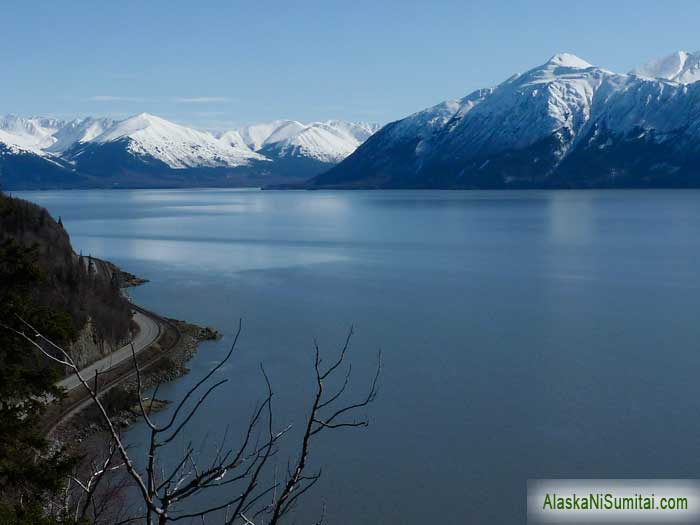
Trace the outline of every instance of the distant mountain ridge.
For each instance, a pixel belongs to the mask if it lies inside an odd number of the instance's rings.
[[[148,157],[156,159],[173,169],[181,169],[203,167],[236,167],[247,164],[252,160],[266,161],[267,159],[253,152],[244,145],[225,143],[208,133],[178,125],[153,115],[142,113],[114,124],[89,141],[81,143],[68,150],[68,158],[80,165],[82,155],[88,150],[96,151],[106,144],[123,143],[127,152],[136,157]]]
[[[324,171],[347,156],[370,134],[378,129],[378,125],[337,121],[305,124],[295,121],[278,121],[268,124],[249,126],[219,134],[209,133],[173,123],[151,114],[142,113],[120,121],[91,117],[67,121],[49,118],[8,116],[0,117],[0,183],[6,188],[31,189],[82,187],[245,186],[264,185],[285,180],[303,180]]]
[[[342,160],[355,150],[358,146],[379,129],[379,125],[361,122],[347,122],[335,120],[305,124],[291,120],[279,120],[273,122],[243,127],[238,130],[239,134],[247,145],[253,150],[273,152],[273,156],[282,157],[302,156],[315,159],[324,162],[334,163]]]
[[[310,188],[568,188],[619,187],[700,187],[700,83],[695,80],[699,54],[680,52],[625,75],[596,67],[574,55],[566,53],[557,54],[540,66],[512,77],[495,87],[478,90],[459,100],[447,101],[387,125],[373,135],[341,163],[311,180],[306,186]]]
[[[5,116],[0,118],[0,186],[13,189],[111,187],[269,186],[319,188],[610,188],[633,187],[700,187],[700,52],[679,51],[623,74],[603,69],[569,53],[558,53],[543,64],[492,87],[478,90],[458,100],[446,101],[384,126],[332,120],[305,124],[294,120],[281,120],[241,127],[217,134],[196,130],[144,113],[120,121],[92,118],[64,121],[54,118]]]
[[[305,174],[309,177],[322,172],[341,161],[354,151],[361,143],[379,129],[379,125],[362,122],[347,122],[335,120],[306,124],[293,120],[279,120],[271,122],[242,127],[237,132],[247,146],[268,158],[273,159],[290,174]]]

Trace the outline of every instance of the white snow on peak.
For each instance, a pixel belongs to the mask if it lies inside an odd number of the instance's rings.
[[[682,85],[697,75],[700,53],[679,53],[644,70],[645,75],[663,77],[649,79],[638,76],[613,73],[568,54],[557,54],[544,64],[512,77],[495,87],[476,91],[462,99],[444,102],[388,125],[369,142],[366,150],[372,162],[383,163],[388,157],[383,151],[405,151],[414,146],[414,157],[403,159],[408,169],[419,170],[429,158],[436,162],[452,162],[456,159],[485,158],[506,151],[517,151],[534,146],[546,148],[558,163],[575,149],[582,140],[601,129],[622,136],[641,130],[653,130],[659,138],[685,128],[688,136],[700,138],[700,125],[689,101],[698,96],[697,84],[690,86]]]
[[[40,155],[46,155],[52,153],[61,153],[76,143],[89,141],[115,122],[110,119],[96,119],[91,117],[66,121],[52,118],[36,117],[20,117],[12,115],[0,116],[0,141],[6,144],[15,146],[27,151]]]
[[[574,54],[566,53],[558,53],[551,57],[545,65],[552,65],[560,67],[565,67],[579,69],[586,69],[594,66]]]
[[[122,140],[128,140],[128,149],[133,154],[151,156],[163,162],[173,169],[180,169],[194,167],[234,167],[248,164],[252,160],[268,160],[253,151],[243,144],[227,142],[209,133],[182,126],[148,113],[142,113],[115,124],[100,135],[94,138],[93,142],[100,144]]]
[[[571,53],[559,53],[545,63],[524,73],[514,75],[495,87],[478,90],[459,100],[447,101],[412,115],[387,127],[386,133],[382,134],[384,144],[401,143],[415,143],[415,153],[418,159],[425,158],[438,148],[442,151],[453,151],[456,156],[488,155],[492,152],[527,147],[553,135],[559,140],[557,154],[563,156],[589,122],[592,112],[594,97],[604,83],[623,82],[626,76],[615,74],[594,66]]]
[[[587,78],[603,70],[592,65],[586,61],[572,54],[566,53],[559,53],[551,57],[547,62],[524,73],[514,75],[502,83],[499,87],[505,85],[524,85],[530,83],[547,83],[559,80],[576,79]]]
[[[282,121],[279,126],[271,130],[271,133],[265,139],[261,147],[277,143],[291,139],[305,130],[306,126],[300,122],[296,121]]]
[[[557,131],[573,137],[590,118],[594,94],[606,76],[606,72],[571,54],[561,53],[555,55],[544,64],[521,74],[513,75],[497,86],[478,90],[459,100],[447,101],[412,115],[394,124],[388,133],[389,141],[418,141],[414,151],[418,157],[424,157],[433,152],[438,141],[452,144],[455,151],[471,154],[475,152],[482,154],[498,150],[528,146]],[[564,154],[568,144],[563,144],[560,153]]]
[[[381,128],[377,123],[359,122],[351,122],[335,120],[330,120],[325,122],[325,124],[331,127],[342,131],[352,136],[361,143],[368,139],[368,138]]]
[[[464,154],[489,154],[494,151],[523,148],[554,135],[559,142],[557,155],[564,156],[576,138],[590,121],[594,97],[603,83],[620,76],[596,67],[572,54],[562,53],[554,56],[544,64],[522,74],[513,76],[491,90],[481,90],[460,101],[462,106],[447,127],[442,139]]]
[[[240,128],[238,131],[245,142],[250,148],[256,151],[261,149],[264,146],[269,143],[288,138],[299,132],[305,126],[299,122],[291,120],[275,120],[267,123],[258,123]]]
[[[43,154],[43,149],[52,145],[55,141],[53,134],[63,126],[64,122],[57,119],[38,117],[21,117],[13,115],[7,115],[0,118],[0,141],[7,145],[15,147],[38,154]]]
[[[248,164],[252,160],[266,161],[271,160],[257,151],[264,149],[271,157],[288,156],[303,156],[327,162],[339,162],[351,153],[372,134],[379,129],[378,125],[359,122],[329,121],[306,124],[293,120],[281,120],[249,126],[217,135],[176,124],[160,117],[145,112],[120,121],[107,118],[86,117],[68,121],[38,117],[0,116],[0,143],[10,152],[27,152],[44,156],[60,155],[77,145],[90,143],[101,144],[124,140],[128,142],[127,149],[133,154],[151,156],[176,169],[194,167],[233,167]]]
[[[232,130],[224,133],[219,137],[219,141],[223,143],[224,145],[235,148],[240,148],[244,149],[248,147],[238,131]]]
[[[277,120],[272,122],[251,125],[238,129],[240,135],[249,147],[266,154],[281,157],[301,156],[318,160],[324,162],[339,162],[352,153],[358,146],[379,129],[379,125],[360,122],[349,122],[334,120],[305,124],[295,120]]]
[[[351,134],[322,123],[317,123],[305,127],[297,133],[285,139],[273,142],[268,145],[278,157],[298,156],[309,157],[324,162],[339,162],[352,153],[361,144]]]
[[[145,135],[149,134],[153,135],[175,131],[177,134],[179,130],[173,124],[162,118],[146,113],[140,113],[125,120],[118,122],[94,139],[94,142],[101,143],[109,142],[123,138],[133,138],[134,135]]]
[[[659,78],[685,84],[691,83],[700,80],[700,51],[691,53],[684,51],[679,51],[671,54],[660,59],[655,60],[631,71],[631,74],[648,78]]]
[[[28,153],[41,154],[41,150],[37,150],[26,145],[24,141],[18,139],[15,135],[11,134],[0,128],[0,151],[2,151],[4,146],[10,153],[16,154],[21,153]]]
[[[88,118],[77,119],[67,122],[53,135],[55,142],[45,150],[45,151],[60,153],[67,150],[74,145],[88,142],[100,135],[107,129],[114,125],[115,121],[108,118],[98,118],[86,117]]]

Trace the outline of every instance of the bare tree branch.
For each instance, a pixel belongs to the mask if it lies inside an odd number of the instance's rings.
[[[135,482],[149,510],[158,514],[162,514],[162,509],[155,505],[151,497],[142,477],[137,471],[122,442],[119,435],[114,426],[101,401],[95,392],[90,386],[82,375],[78,367],[68,353],[60,347],[47,339],[42,335],[30,324],[22,318],[18,316],[21,322],[24,324],[35,334],[34,339],[28,336],[23,332],[14,331],[25,339],[46,356],[58,362],[65,363],[74,373],[97,407],[103,420],[106,424],[111,435],[124,462],[127,471],[131,476]],[[61,353],[63,360],[53,358],[35,339],[43,340]]]
[[[9,328],[22,337],[49,359],[65,366],[74,373],[90,397],[107,429],[111,439],[108,453],[101,463],[93,467],[87,479],[82,481],[76,477],[70,480],[82,492],[75,502],[75,521],[86,518],[91,507],[94,520],[102,510],[95,502],[98,488],[109,472],[123,467],[131,481],[135,484],[145,507],[143,513],[117,522],[122,525],[136,521],[144,521],[149,525],[199,518],[203,524],[206,517],[218,512],[224,513],[224,524],[256,525],[259,516],[268,515],[267,525],[276,525],[295,508],[299,500],[319,482],[322,470],[306,475],[313,439],[325,430],[368,426],[368,419],[352,417],[375,400],[382,366],[379,352],[377,368],[366,395],[356,402],[341,405],[349,387],[352,368],[350,364],[331,395],[325,391],[326,382],[336,383],[335,377],[340,375],[351,346],[354,329],[350,328],[338,356],[328,367],[324,367],[318,343],[314,341],[314,362],[315,390],[308,413],[295,461],[288,465],[286,478],[279,481],[275,467],[272,482],[266,481],[265,469],[278,451],[277,444],[291,430],[291,425],[275,431],[273,413],[273,389],[265,367],[259,366],[268,393],[260,403],[253,409],[237,447],[228,446],[229,429],[228,425],[210,460],[199,462],[208,436],[202,440],[202,448],[196,453],[191,441],[183,448],[182,454],[167,471],[159,462],[159,451],[172,443],[181,434],[211,395],[229,380],[225,378],[207,385],[235,352],[242,329],[241,320],[227,354],[184,394],[163,425],[157,424],[150,414],[160,383],[156,387],[148,407],[144,404],[142,370],[132,343],[131,349],[141,416],[150,431],[144,467],[138,470],[100,398],[97,371],[93,386],[84,378],[70,354],[40,334],[27,322],[20,318],[32,335]],[[200,510],[178,510],[201,492],[215,487],[231,487],[232,493],[220,503],[211,504]],[[192,406],[187,404],[200,390],[204,391]],[[323,523],[326,512],[325,503],[318,523]],[[115,457],[121,458],[120,465],[114,465]]]
[[[346,427],[363,427],[368,425],[368,420],[334,422],[336,418],[367,406],[376,398],[378,383],[381,371],[381,352],[379,353],[377,368],[367,396],[361,401],[339,408],[328,417],[323,417],[320,412],[341,398],[348,384],[351,370],[346,373],[344,381],[338,392],[324,400],[324,381],[332,376],[335,371],[342,365],[349,349],[354,331],[351,327],[337,360],[327,370],[322,370],[320,352],[318,344],[314,340],[315,356],[314,367],[316,378],[316,390],[304,433],[298,458],[294,469],[288,473],[288,477],[283,489],[273,506],[272,515],[269,525],[276,525],[293,507],[298,498],[312,488],[317,482],[321,475],[321,471],[314,475],[308,477],[303,475],[307,465],[312,438],[324,430]]]

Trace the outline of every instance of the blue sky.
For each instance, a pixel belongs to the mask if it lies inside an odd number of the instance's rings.
[[[3,2],[0,24],[0,59],[4,67],[0,87],[0,113],[61,116],[104,115],[123,117],[145,110],[175,121],[211,129],[224,129],[239,124],[287,117],[305,121],[335,118],[385,123],[449,98],[456,98],[543,63],[555,52],[570,51],[595,64],[620,72],[679,49],[700,50],[697,22],[700,18],[700,1],[601,1],[419,2],[383,0],[321,1],[156,1],[8,1]]]

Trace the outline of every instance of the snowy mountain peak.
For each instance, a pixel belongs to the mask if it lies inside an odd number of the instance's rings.
[[[185,127],[147,113],[141,113],[117,123],[91,141],[98,144],[124,140],[128,140],[128,151],[138,156],[149,156],[161,161],[173,169],[179,169],[195,167],[233,167],[247,164],[252,160],[268,160],[253,151],[243,144],[234,144],[218,139],[209,133]]]
[[[52,136],[55,142],[44,150],[53,153],[61,153],[67,150],[76,144],[81,144],[92,140],[103,133],[107,129],[114,125],[115,121],[108,118],[98,118],[89,117],[85,118],[77,119],[64,123]]]
[[[162,118],[146,113],[140,113],[117,123],[96,138],[95,136],[95,141],[101,143],[108,142],[136,135],[143,134],[150,129],[152,134],[165,135],[172,131],[179,132],[181,127]]]
[[[7,115],[0,118],[0,139],[3,143],[39,154],[42,154],[42,150],[52,145],[55,141],[53,134],[64,125],[64,122],[57,119],[38,117],[21,117],[14,115]]]
[[[655,60],[631,71],[631,74],[648,78],[659,78],[685,84],[691,83],[700,80],[700,51],[691,53],[684,51],[678,51],[659,59]]]
[[[337,121],[318,122],[306,124],[293,120],[281,120],[216,134],[176,124],[156,115],[143,112],[120,121],[104,118],[85,117],[68,121],[41,117],[0,116],[0,147],[4,152],[33,154],[50,159],[66,158],[74,163],[85,162],[87,158],[99,158],[98,150],[104,145],[110,153],[122,148],[129,155],[139,157],[145,162],[160,161],[172,169],[233,167],[248,166],[254,161],[264,162],[293,157],[318,161],[322,163],[337,163],[350,154],[380,127],[374,124]]]
[[[303,129],[304,125],[299,122],[292,120],[275,120],[270,122],[253,124],[241,128],[237,130],[247,145],[253,150],[258,151],[266,145],[281,140],[291,137]]]
[[[248,147],[238,131],[232,130],[222,134],[219,138],[221,142],[228,146],[236,148],[248,148]]]
[[[614,73],[592,65],[574,55],[564,53],[555,55],[544,64],[512,77],[493,88],[476,91],[461,100],[445,102],[389,124],[369,139],[344,161],[311,181],[309,185],[316,188],[418,188],[593,187],[686,187],[700,183],[697,167],[700,148],[700,82],[685,86],[699,73],[700,53],[677,53],[646,68],[643,72],[652,79]]]
[[[545,65],[551,65],[559,67],[564,67],[578,69],[586,69],[594,66],[593,65],[573,54],[567,53],[558,53],[550,58]]]
[[[342,160],[353,152],[358,146],[379,129],[379,125],[359,122],[349,122],[334,120],[305,124],[295,120],[278,120],[274,122],[251,125],[237,130],[244,141],[252,149],[277,158],[304,157],[327,163],[335,163]]]

